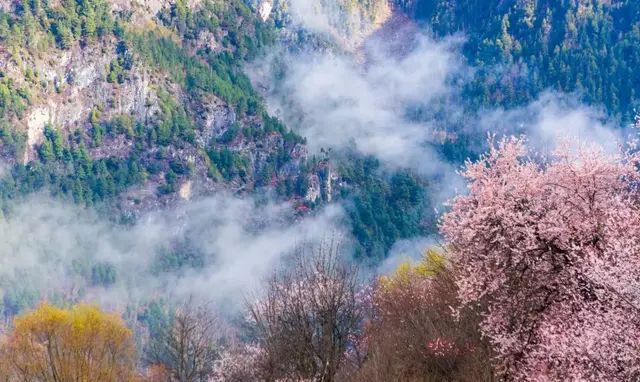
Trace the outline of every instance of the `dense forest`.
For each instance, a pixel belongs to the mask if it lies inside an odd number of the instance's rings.
[[[640,7],[635,1],[619,1],[611,2],[595,0],[583,1],[566,0],[552,2],[521,0],[484,2],[469,0],[451,2],[421,0],[412,3],[417,18],[425,22],[439,37],[459,32],[465,35],[464,55],[479,72],[475,80],[468,85],[467,94],[470,98],[472,107],[484,107],[497,104],[507,107],[524,104],[535,98],[543,91],[550,89],[566,92],[575,92],[587,103],[604,106],[608,112],[630,121],[635,117],[638,99],[636,94],[640,78],[634,69],[638,64],[637,44],[640,37],[638,18]]]

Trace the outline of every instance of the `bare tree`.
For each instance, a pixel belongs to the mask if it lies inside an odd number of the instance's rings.
[[[216,343],[218,335],[218,323],[216,318],[206,306],[197,306],[191,299],[176,310],[170,325],[163,330],[159,338],[153,340],[150,348],[148,360],[150,364],[165,370],[167,380],[173,382],[204,382],[208,380],[212,373],[215,360],[217,356]]]
[[[343,361],[351,340],[357,332],[362,318],[362,313],[357,299],[358,281],[356,269],[340,262],[338,258],[339,246],[333,243],[310,250],[308,246],[300,248],[294,259],[293,265],[284,271],[275,274],[268,284],[264,298],[255,303],[249,304],[250,315],[255,324],[260,342],[265,355],[261,367],[265,368],[263,375],[266,380],[284,379],[289,380],[309,380],[329,382],[334,380],[337,371]]]

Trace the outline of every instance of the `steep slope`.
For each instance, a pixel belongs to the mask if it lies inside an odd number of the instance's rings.
[[[15,197],[47,187],[54,194],[72,197],[76,202],[90,204],[106,200],[128,213],[151,209],[176,199],[223,189],[245,193],[263,187],[280,189],[282,196],[307,196],[307,190],[294,186],[313,174],[316,164],[307,165],[304,139],[290,132],[277,120],[268,116],[249,82],[240,69],[243,63],[274,37],[272,27],[261,22],[241,1],[145,2],[67,1],[58,2],[4,2],[0,21],[2,89],[2,157],[13,167],[1,186],[3,197]]]
[[[281,118],[293,130],[309,138],[310,149],[324,154],[335,168],[334,197],[347,212],[351,236],[356,239],[354,256],[375,263],[385,258],[396,242],[426,236],[433,232],[435,219],[431,208],[432,180],[415,171],[417,162],[399,160],[391,165],[386,159],[396,156],[403,157],[404,153],[392,149],[384,156],[386,142],[402,142],[409,134],[401,131],[408,125],[403,105],[381,93],[397,88],[396,79],[411,77],[404,70],[395,74],[393,67],[418,45],[419,29],[404,15],[391,13],[391,4],[385,0],[356,2],[334,1],[315,2],[292,0],[288,5],[293,9],[303,3],[309,4],[309,13],[301,17],[292,10],[280,25],[276,46],[266,58],[259,60],[249,71],[257,89],[265,95],[270,111]],[[422,155],[421,140],[417,139],[411,154]],[[279,3],[270,15],[279,24]],[[355,27],[346,21],[351,18],[363,21]],[[415,131],[423,127],[415,124],[408,130]],[[389,89],[381,85],[387,77]]]
[[[326,152],[309,153],[304,140],[266,112],[262,99],[242,72],[245,64],[283,40],[288,46],[316,46],[359,53],[359,47],[391,15],[388,1],[326,1],[315,4],[300,0],[250,2],[251,9],[241,0],[169,1],[67,0],[34,2],[3,1],[0,19],[0,113],[0,154],[6,167],[0,185],[4,207],[11,207],[11,200],[42,190],[83,205],[94,205],[111,215],[130,219],[183,199],[191,199],[224,191],[243,195],[267,193],[291,202],[293,209],[303,216],[320,205],[336,199],[346,205],[358,244],[356,252],[368,257],[383,258],[396,240],[424,234],[429,224],[423,223],[427,197],[422,191],[423,181],[407,172],[388,171],[373,158],[350,158],[338,161]]]
[[[416,0],[403,4],[440,36],[461,32],[468,38],[464,50],[469,62],[480,70],[476,80],[467,91],[476,107],[497,104],[508,107],[525,103],[538,96],[541,91],[549,88],[564,92],[575,92],[587,103],[605,106],[608,112],[632,121],[638,102],[637,88],[640,84],[640,75],[636,69],[640,63],[640,56],[637,48],[640,41],[640,5],[636,1],[575,0],[549,1],[530,0],[492,1],[464,0],[460,1]]]

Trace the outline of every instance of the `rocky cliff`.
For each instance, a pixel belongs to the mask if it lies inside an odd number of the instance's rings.
[[[46,187],[86,204],[108,199],[127,212],[137,212],[176,200],[222,190],[245,193],[261,188],[275,190],[283,197],[310,203],[330,198],[317,193],[317,174],[322,164],[309,158],[302,138],[291,132],[264,111],[261,101],[242,72],[243,63],[274,38],[273,24],[240,1],[111,1],[95,0],[90,2],[56,1],[28,3],[2,1],[0,27],[0,92],[3,97],[3,120],[0,150],[5,161],[13,166],[12,177],[4,180],[2,189],[5,196],[12,197]]]

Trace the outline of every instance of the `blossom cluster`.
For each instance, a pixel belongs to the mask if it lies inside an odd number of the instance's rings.
[[[639,154],[632,152],[608,153],[597,147],[562,145],[547,161],[532,160],[523,140],[512,138],[493,146],[490,153],[476,162],[468,162],[463,174],[469,182],[469,193],[456,198],[442,221],[441,230],[450,247],[450,256],[458,271],[457,283],[463,304],[483,309],[482,331],[490,340],[497,354],[498,370],[506,380],[597,380],[620,381],[633,379],[640,371],[640,310],[640,199],[637,191]]]

